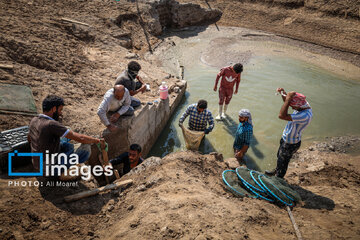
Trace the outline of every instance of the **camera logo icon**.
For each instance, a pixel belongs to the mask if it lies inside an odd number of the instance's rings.
[[[43,176],[43,153],[18,153],[18,151],[16,149],[13,153],[9,153],[8,156],[8,176]],[[39,162],[39,172],[13,172],[12,169],[12,163],[13,157],[39,157],[40,161]]]

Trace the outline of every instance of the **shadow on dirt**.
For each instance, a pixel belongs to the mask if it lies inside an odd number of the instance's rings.
[[[303,208],[312,209],[320,209],[333,210],[335,207],[335,202],[331,199],[318,195],[299,186],[295,185],[291,185],[293,189],[297,191],[300,195],[302,200],[304,203]]]
[[[94,188],[85,185],[80,181],[68,182],[64,182],[57,180],[49,179],[45,179],[42,177],[36,178],[40,183],[39,191],[44,200],[51,202],[55,206],[63,210],[71,213],[75,215],[96,214],[100,212],[103,207],[111,198],[111,193],[107,193],[103,195],[98,195],[85,198],[73,202],[67,203],[64,201],[64,197],[70,195],[76,194],[85,191],[91,190]]]

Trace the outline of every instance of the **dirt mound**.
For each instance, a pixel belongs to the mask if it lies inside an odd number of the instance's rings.
[[[50,236],[54,239],[136,239],[140,236],[145,239],[168,239],[172,238],[201,239],[259,239],[265,237],[269,239],[296,239],[292,224],[284,208],[262,200],[246,198],[238,198],[225,188],[221,176],[222,171],[226,169],[226,165],[222,160],[222,156],[216,153],[205,155],[189,151],[170,154],[162,159],[153,157],[147,159],[139,166],[123,177],[123,179],[134,179],[134,185],[122,191],[114,191],[70,203],[63,202],[64,196],[96,187],[94,181],[86,182],[80,181],[76,187],[19,187],[9,186],[9,180],[31,181],[35,178],[23,178],[11,179],[1,176],[0,187],[2,194],[0,201],[2,208],[0,212],[0,239],[18,239],[23,238],[46,239]],[[360,206],[359,202],[360,192],[360,157],[331,151],[325,152],[318,149],[318,143],[298,153],[296,162],[291,163],[286,179],[301,196],[303,202],[293,208],[293,213],[304,239],[358,239],[360,235],[358,228],[360,224]],[[336,138],[330,141],[336,145]],[[359,144],[360,141],[352,141],[353,144]]]
[[[147,170],[131,177],[140,185],[133,190],[125,191],[121,204],[131,205],[131,210],[127,208],[120,212],[121,218],[110,230],[102,232],[101,236],[112,239],[122,238],[127,239],[135,238],[140,235],[150,239],[169,238],[191,238],[207,239],[211,238],[236,239],[257,239],[264,235],[271,239],[296,239],[292,227],[284,209],[264,201],[245,198],[237,198],[225,189],[221,177],[222,171],[226,168],[223,162],[216,159],[216,155],[200,155],[189,152],[183,152],[169,155],[162,160],[161,166]],[[356,196],[359,196],[359,168],[353,169],[346,166],[333,165],[328,163],[322,170],[313,169],[295,176],[292,167],[288,173],[293,177],[289,180],[300,194],[304,202],[293,209],[294,214],[305,238],[318,239],[323,239],[323,236],[342,236],[356,239],[360,233],[356,231],[356,225],[360,223],[360,218],[355,215],[351,214],[351,225],[343,232],[337,222],[337,216],[345,219],[349,216],[342,215],[343,206],[358,212]],[[350,198],[341,197],[341,203],[333,188],[343,191]],[[303,180],[296,183],[296,177]],[[339,184],[339,176],[341,172],[341,184]],[[323,225],[325,216],[327,225]]]
[[[96,113],[96,108],[100,103],[105,92],[112,87],[117,76],[125,69],[128,62],[135,59],[141,64],[142,68],[140,75],[151,87],[151,91],[137,96],[144,102],[158,98],[158,87],[165,78],[170,87],[177,79],[164,72],[154,64],[143,60],[144,53],[154,48],[161,39],[160,35],[164,29],[171,27],[181,27],[214,21],[222,14],[219,10],[204,8],[192,3],[181,4],[174,0],[160,1],[91,1],[76,1],[56,2],[45,0],[35,1],[1,1],[0,6],[0,63],[15,66],[12,70],[0,69],[0,83],[27,85],[32,89],[39,112],[41,112],[41,101],[49,94],[55,94],[63,96],[67,105],[64,116],[64,124],[79,132],[95,135],[99,135],[99,129],[103,129]],[[32,117],[1,115],[0,124],[0,131],[21,126],[27,125]]]

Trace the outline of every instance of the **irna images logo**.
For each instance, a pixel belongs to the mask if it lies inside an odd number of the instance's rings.
[[[45,155],[42,153],[18,153],[18,150],[8,154],[8,176],[45,176],[50,177],[48,176],[56,177],[61,175],[68,176],[80,176],[84,180],[89,180],[91,177],[91,173],[95,176],[100,176],[104,174],[106,176],[113,176],[113,169],[112,165],[108,165],[104,167],[100,165],[90,166],[82,164],[79,164],[79,156],[75,153],[70,154],[69,156],[64,153],[59,153],[49,154],[49,151],[46,151]],[[12,162],[14,157],[39,157],[39,172],[13,172],[12,167]],[[43,161],[45,157],[45,161]]]

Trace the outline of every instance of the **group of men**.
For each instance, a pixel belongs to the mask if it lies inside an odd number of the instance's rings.
[[[49,95],[42,102],[43,113],[33,118],[30,123],[28,139],[30,143],[32,152],[39,152],[53,154],[65,153],[68,157],[74,153],[78,155],[80,164],[86,161],[92,152],[89,144],[100,144],[100,139],[74,132],[64,126],[59,122],[65,102],[60,96]],[[277,155],[277,167],[272,171],[266,171],[266,174],[284,177],[291,157],[299,148],[301,144],[301,133],[312,120],[312,111],[304,95],[294,92],[286,93],[283,88],[276,89],[282,96],[284,102],[279,113],[279,118],[288,121],[283,133]],[[143,93],[146,89],[144,82],[138,74],[141,68],[139,63],[131,61],[128,65],[127,69],[118,76],[113,87],[106,92],[97,112],[102,123],[111,131],[117,131],[116,123],[121,116],[130,116],[134,114],[134,108],[140,106],[141,101],[133,96],[139,93]],[[226,118],[226,111],[231,100],[234,86],[237,95],[243,69],[242,64],[238,63],[232,66],[222,68],[216,77],[214,91],[217,91],[217,86],[220,79],[219,96],[219,114],[215,119],[222,120]],[[200,100],[196,104],[190,104],[179,120],[180,126],[189,115],[189,130],[202,131],[207,134],[214,129],[214,120],[211,113],[207,108],[207,100]],[[239,113],[239,122],[233,146],[235,157],[241,162],[250,145],[253,132],[252,116],[248,109],[241,109]],[[131,144],[129,151],[110,161],[113,165],[123,164],[123,175],[142,162],[141,155],[141,147],[137,144]],[[62,138],[73,140],[83,144],[75,151],[73,143],[59,140]],[[291,114],[287,113],[289,106],[296,110]],[[39,168],[38,162],[34,161],[35,170]],[[68,161],[63,165],[69,165]],[[64,173],[58,173],[59,177]]]
[[[275,169],[270,171],[266,170],[265,173],[269,175],[275,175],[282,178],[285,176],[290,160],[295,152],[300,148],[301,142],[301,135],[304,129],[308,126],[312,119],[312,110],[304,95],[299,93],[293,92],[286,93],[283,88],[278,88],[277,92],[281,94],[284,103],[280,109],[279,118],[283,120],[288,121],[283,133],[277,155],[277,165]],[[217,91],[217,86],[220,79],[219,98],[219,114],[215,120],[222,120],[226,118],[226,111],[231,100],[233,93],[237,94],[239,85],[241,80],[241,74],[243,67],[239,62],[235,65],[223,68],[218,72],[215,82],[214,91]],[[195,131],[202,131],[206,134],[210,133],[214,127],[214,122],[212,114],[207,108],[207,100],[199,100],[197,104],[192,104],[188,106],[186,110],[182,115],[179,121],[179,125],[182,126],[185,118],[189,116],[189,129]],[[251,114],[248,109],[241,109],[239,112],[239,124],[237,128],[233,145],[234,155],[240,163],[241,162],[250,145],[253,133],[253,126]],[[288,113],[289,106],[295,111],[291,114]],[[233,90],[236,83],[235,92]]]
[[[89,159],[91,152],[90,144],[100,144],[100,139],[74,132],[61,124],[62,113],[65,103],[63,98],[55,95],[49,95],[43,100],[42,105],[43,113],[33,118],[29,125],[29,129],[28,140],[30,144],[32,152],[54,155],[63,153],[69,158],[72,153],[78,155],[78,163],[81,164]],[[116,122],[120,116],[130,116],[134,114],[134,108],[138,107],[141,103],[139,99],[132,97],[135,95],[146,90],[146,86],[138,73],[141,68],[139,63],[133,61],[128,64],[128,68],[117,77],[114,87],[110,89],[105,93],[104,98],[98,109],[98,115],[103,124],[111,131],[117,131]],[[141,153],[141,146],[137,144],[132,144],[127,152],[109,161],[113,166],[123,164],[123,169],[122,173],[125,174],[142,162]],[[56,176],[61,180],[69,179],[64,172],[55,172]],[[79,148],[75,150],[73,144],[69,143],[69,139],[81,143]],[[38,159],[33,159],[33,166],[38,171],[40,165]],[[65,162],[63,158],[59,158],[61,164],[70,167],[70,161]],[[111,113],[109,119],[107,113]]]

